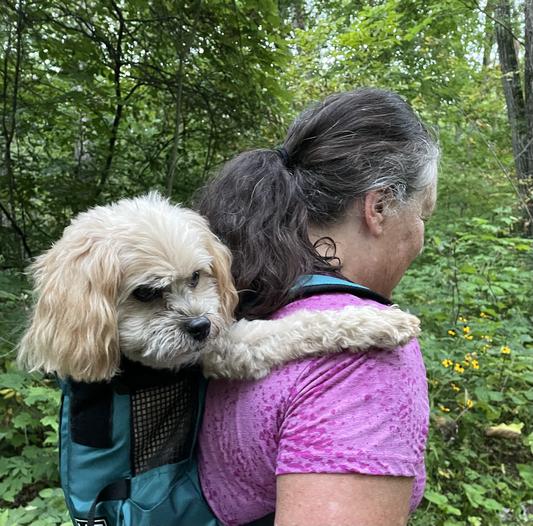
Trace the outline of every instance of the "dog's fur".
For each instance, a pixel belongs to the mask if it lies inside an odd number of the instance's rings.
[[[94,208],[77,216],[56,244],[36,260],[31,269],[35,283],[37,296],[31,324],[19,345],[19,362],[28,369],[51,372],[80,381],[110,380],[119,370],[121,354],[152,367],[177,369],[201,361],[206,375],[239,378],[259,378],[267,374],[272,367],[292,359],[347,348],[358,350],[372,347],[388,349],[404,344],[419,333],[418,319],[395,308],[383,309],[349,307],[339,311],[302,311],[280,320],[235,322],[233,316],[238,297],[231,276],[231,257],[229,251],[211,232],[205,219],[191,210],[173,205],[156,193],[141,197],[122,200],[112,205]]]

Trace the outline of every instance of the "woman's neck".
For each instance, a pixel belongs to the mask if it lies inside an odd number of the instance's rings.
[[[312,244],[325,237],[331,238],[335,244],[335,257],[340,261],[342,274],[347,278],[361,285],[365,286],[389,299],[392,293],[391,278],[388,274],[388,267],[387,262],[390,255],[384,252],[386,248],[380,239],[369,234],[360,220],[354,217],[348,217],[341,222],[332,225],[322,226],[312,226],[309,230],[309,237]],[[327,244],[317,243],[317,252],[323,256],[331,256],[331,250]]]

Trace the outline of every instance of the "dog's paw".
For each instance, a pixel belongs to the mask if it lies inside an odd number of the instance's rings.
[[[420,334],[420,321],[416,316],[406,313],[395,307],[381,311],[384,317],[383,322],[383,329],[379,337],[377,346],[384,349],[392,349],[406,345]]]
[[[349,306],[335,313],[328,330],[323,332],[323,338],[332,338],[334,343],[340,347],[357,351],[373,348],[387,350],[391,350],[406,344],[420,334],[420,322],[417,317],[406,313],[395,307],[384,309],[377,309],[373,307],[353,307]]]

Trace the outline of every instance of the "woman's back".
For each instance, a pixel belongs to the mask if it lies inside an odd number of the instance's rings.
[[[427,433],[429,411],[425,371],[418,343],[414,342],[393,352],[345,353],[293,362],[277,370],[261,381],[213,381],[209,386],[203,425],[200,436],[200,476],[204,494],[217,516],[226,524],[242,524],[264,516],[274,510],[276,499],[276,476],[291,473],[352,473],[415,477],[410,509],[414,509],[421,499],[424,485],[424,450]],[[347,305],[380,305],[348,294],[324,294],[295,302],[277,312],[274,317],[281,317],[301,308],[316,310],[339,309]]]

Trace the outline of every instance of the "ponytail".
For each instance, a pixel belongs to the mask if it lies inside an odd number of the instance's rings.
[[[313,272],[332,273],[335,269],[316,252],[308,237],[309,217],[297,170],[290,170],[290,154],[284,148],[274,150],[261,149],[244,152],[226,164],[215,179],[201,191],[197,205],[198,211],[208,219],[214,232],[233,252],[232,272],[240,299],[237,317],[257,318],[267,316],[286,303],[290,296],[290,290],[300,275]]]

